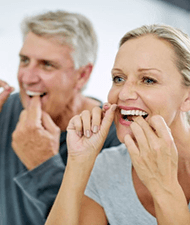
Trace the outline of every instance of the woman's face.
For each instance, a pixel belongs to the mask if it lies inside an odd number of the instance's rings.
[[[112,71],[113,84],[108,96],[108,101],[113,104],[114,103],[118,104],[118,108],[115,115],[115,122],[117,130],[117,134],[120,141],[123,142],[124,137],[127,133],[131,134],[130,124],[132,123],[132,115],[142,116],[147,120],[152,116],[157,114],[163,117],[170,128],[174,126],[174,127],[188,96],[188,89],[182,85],[182,76],[177,69],[175,62],[175,55],[174,51],[168,42],[157,38],[152,35],[145,35],[145,36],[130,40],[124,43],[120,48],[116,56],[115,62]]]

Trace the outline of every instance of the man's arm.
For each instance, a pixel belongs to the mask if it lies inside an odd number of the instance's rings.
[[[16,183],[23,193],[32,203],[37,209],[44,220],[46,219],[55,199],[62,181],[64,170],[65,172],[65,166],[59,153],[39,166],[32,170],[24,171],[20,173],[14,178],[14,182]]]
[[[25,166],[27,170],[20,173],[13,179],[22,191],[25,196],[35,205],[44,219],[47,215],[51,207],[59,189],[65,168],[65,166],[59,154],[60,129],[54,123],[48,114],[42,111],[41,108],[40,97],[33,97],[31,103],[20,115],[19,121],[14,132],[12,136],[12,146],[14,150],[18,157]]]

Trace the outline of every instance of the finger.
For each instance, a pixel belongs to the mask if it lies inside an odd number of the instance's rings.
[[[25,109],[21,111],[19,118],[19,122],[22,122],[27,120],[27,111]]]
[[[149,143],[145,134],[142,128],[137,122],[133,122],[130,127],[131,127],[131,129],[133,133],[135,140],[137,143],[137,147],[142,155],[144,153],[150,151],[150,148]]]
[[[9,88],[10,87],[7,82],[6,82],[2,80],[0,80],[0,87],[3,87],[5,90],[5,88]]]
[[[26,127],[22,125],[25,124],[27,120],[27,113],[25,109],[23,110],[22,110],[20,114],[18,124],[17,122],[15,130],[19,130],[20,128],[24,128]]]
[[[40,97],[39,96],[35,96],[31,99],[30,103],[27,108],[28,118],[31,121],[37,121],[41,123],[42,114],[41,105]]]
[[[145,119],[140,116],[138,117],[133,118],[134,122],[135,123],[139,125],[143,131],[150,146],[152,146],[152,144],[156,143],[158,140],[157,134],[155,132],[154,128],[151,126],[150,125]]]
[[[81,115],[77,115],[75,116],[70,120],[68,125],[67,130],[68,134],[70,132],[76,131],[74,132],[80,137],[82,137],[83,133],[83,125],[81,119]]]
[[[9,87],[8,89],[3,89],[5,90],[0,93],[0,107],[1,109],[3,105],[7,99],[10,95],[11,93],[14,89],[15,88]]]
[[[58,126],[56,126],[56,125],[51,118],[49,114],[44,111],[42,111],[42,124],[46,131],[47,130],[49,133],[54,134],[58,132],[60,132],[60,130]]]
[[[102,133],[104,137],[107,136],[107,135],[109,131],[109,129],[113,121],[115,113],[115,111],[117,107],[116,103],[115,105],[114,103],[106,112],[104,117],[102,121],[101,128],[100,128]]]
[[[172,138],[171,131],[170,133],[170,129],[167,125],[164,119],[159,115],[155,115],[151,117],[149,121],[150,126],[154,129],[158,137],[163,138]]]
[[[158,149],[160,150],[164,148],[161,148],[160,144],[165,145],[164,150],[165,152],[169,151],[169,155],[171,150],[170,146],[173,146],[172,154],[174,154],[175,155],[177,150],[174,143],[172,135],[169,128],[166,124],[164,120],[161,116],[157,115],[152,117],[151,117],[148,122],[150,123],[148,123],[142,118],[137,118],[133,120],[138,123],[142,128],[145,134],[149,144],[150,148],[150,149],[155,150],[157,151]]]
[[[12,92],[14,91],[14,88],[9,86],[5,81],[0,80],[0,88],[1,86],[4,90],[0,93],[0,111],[2,107],[5,102],[11,93]]]
[[[83,134],[87,137],[89,138],[91,135],[91,116],[90,111],[86,110],[85,110],[81,113],[81,117],[83,129]]]
[[[108,102],[107,102],[103,104],[103,110],[106,112],[111,106],[112,105]]]
[[[170,155],[171,153],[173,157],[176,158],[178,154],[177,148],[174,141],[173,136],[172,136],[170,128],[167,125],[164,119],[160,115],[156,115],[152,117],[151,116],[150,122],[151,126],[155,129],[155,131],[162,142],[165,145],[164,152],[166,152]]]
[[[128,133],[126,136],[125,134],[124,141],[124,142],[127,148],[132,160],[135,158],[133,157],[138,157],[140,153],[139,150],[136,145],[134,141],[130,135]]]
[[[76,132],[79,137],[82,137],[83,133],[83,126],[81,118],[81,115],[77,115],[74,119],[74,122],[73,120]]]
[[[101,122],[102,113],[102,109],[99,107],[95,107],[94,109],[93,107],[92,114],[92,131],[93,133],[97,133],[99,130]]]

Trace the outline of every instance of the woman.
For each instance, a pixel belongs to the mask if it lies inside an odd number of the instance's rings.
[[[169,26],[163,25],[152,25],[141,27],[129,32],[122,38],[112,71],[113,84],[108,96],[108,104],[103,107],[106,112],[102,117],[99,108],[94,108],[92,114],[85,110],[80,116],[73,117],[69,124],[67,137],[69,152],[68,162],[62,185],[52,210],[46,224],[70,224],[103,225],[109,223],[113,225],[129,224],[154,225],[190,225],[189,203],[190,197],[190,127],[187,114],[190,109],[190,39],[180,31]],[[113,118],[116,125],[118,138],[123,143],[118,147],[112,148],[101,153],[94,162],[106,137],[108,130]]]

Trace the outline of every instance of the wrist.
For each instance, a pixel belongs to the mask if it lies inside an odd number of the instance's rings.
[[[179,224],[183,225],[190,224],[190,217],[187,200],[183,191],[182,188],[178,182],[177,181],[174,185],[169,188],[163,187],[156,190],[155,190],[154,194],[152,194],[153,199],[155,208],[156,216],[159,223],[160,224],[178,225]]]

